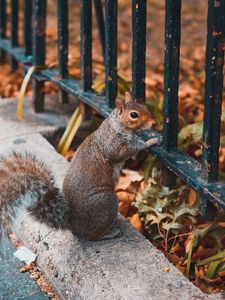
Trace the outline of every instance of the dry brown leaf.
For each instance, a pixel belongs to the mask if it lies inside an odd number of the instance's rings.
[[[129,176],[131,182],[137,182],[135,181],[139,182],[143,180],[144,178],[144,176],[139,173],[139,172],[127,169],[123,169],[122,171],[125,175]]]
[[[181,265],[182,261],[183,263],[183,258],[178,256],[176,253],[171,253],[167,254],[167,256],[170,262],[172,262],[176,267]]]
[[[225,277],[225,269],[224,271],[218,272],[218,275],[221,277]]]
[[[115,190],[118,191],[122,191],[120,190],[124,191],[128,190],[129,185],[130,187],[131,181],[129,177],[130,176],[120,176],[118,182],[117,182]]]
[[[22,267],[19,271],[20,273],[24,273],[28,271],[28,269],[26,267]]]
[[[127,217],[130,205],[124,202],[120,202],[119,205],[119,210],[120,214],[124,216],[125,218]]]
[[[133,193],[129,193],[125,191],[119,191],[118,193],[117,191],[117,196],[120,202],[121,201],[125,203],[130,204],[135,200],[135,194]]]
[[[188,253],[192,245],[193,241],[195,237],[193,233],[190,233],[190,234],[187,239],[185,243],[185,252]]]
[[[143,228],[141,220],[139,213],[136,213],[132,216],[127,218],[132,225],[140,232],[143,232]]]
[[[189,207],[192,207],[196,202],[197,198],[197,194],[195,190],[194,189],[190,189],[187,199],[187,203]]]
[[[208,284],[197,277],[196,276],[196,281],[195,279],[194,284],[198,287],[205,293],[210,294],[214,294],[219,292],[220,290],[220,289],[213,286],[208,285]]]
[[[64,156],[66,160],[71,161],[71,160],[73,157],[75,153],[76,152],[71,149],[70,149],[68,150],[67,150],[66,154]]]
[[[219,221],[218,226],[223,227],[225,227],[225,222],[220,222]]]
[[[204,248],[204,247],[200,245],[197,250],[192,256],[192,262],[197,262],[198,260],[202,260],[211,256],[212,256],[216,254],[216,249],[214,248]]]
[[[163,267],[163,272],[167,272],[167,274],[170,270],[171,269],[167,266]]]

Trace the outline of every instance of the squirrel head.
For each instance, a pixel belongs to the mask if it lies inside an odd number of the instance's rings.
[[[125,92],[125,102],[119,97],[116,98],[116,115],[119,120],[125,127],[130,129],[134,131],[145,130],[151,129],[155,122],[152,118],[148,109],[146,105],[135,102],[129,92]]]

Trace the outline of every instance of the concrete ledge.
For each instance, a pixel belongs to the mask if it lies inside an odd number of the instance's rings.
[[[90,242],[78,239],[68,231],[57,231],[50,228],[35,221],[29,216],[25,214],[17,220],[14,230],[23,243],[38,254],[38,264],[47,279],[52,282],[60,299],[80,299],[89,300],[96,299],[100,300],[111,299],[115,300],[124,299],[147,300],[151,299],[170,300],[211,299],[223,299],[222,295],[205,295],[196,287],[191,283],[155,248],[125,220],[121,216],[118,220],[118,225],[121,226],[123,234],[121,238],[106,241],[94,242]],[[61,187],[68,164],[40,134],[30,134],[23,137],[23,143],[15,143],[15,135],[7,138],[0,146],[0,153],[6,153],[12,149],[19,151],[30,151],[46,162],[56,175],[57,182]],[[170,270],[168,273],[163,272],[164,266],[169,266]]]
[[[61,129],[65,128],[66,125],[75,108],[77,103],[75,99],[71,99],[70,103],[64,104],[60,104],[57,95],[45,95],[45,113],[34,113],[32,101],[30,98],[25,98],[23,108],[23,118],[20,123],[17,119],[17,101],[14,99],[0,99],[0,136],[1,140],[10,136],[15,135],[24,135],[36,133],[40,133],[46,135],[53,135],[57,131]]]

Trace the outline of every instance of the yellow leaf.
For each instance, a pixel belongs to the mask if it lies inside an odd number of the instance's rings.
[[[29,270],[25,267],[23,267],[19,270],[20,273],[24,273]]]
[[[23,103],[26,90],[30,79],[32,75],[35,70],[36,66],[31,66],[33,67],[30,67],[26,75],[25,76],[21,86],[21,88],[19,92],[17,106],[17,117],[19,121],[21,121],[23,113]]]
[[[170,270],[171,269],[167,266],[166,265],[163,269],[163,272],[169,272]]]
[[[57,150],[57,151],[63,155],[67,152],[77,131],[79,128],[82,121],[82,118],[80,106],[78,107],[77,107],[71,118],[65,131],[58,145]]]

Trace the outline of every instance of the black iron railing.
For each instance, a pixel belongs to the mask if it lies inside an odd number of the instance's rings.
[[[68,0],[58,0],[58,69],[45,69],[45,56],[46,40],[45,36],[47,0],[23,0],[24,24],[24,41],[22,49],[18,47],[18,0],[11,0],[11,32],[10,39],[6,38],[6,0],[0,0],[0,41],[1,57],[10,54],[12,70],[16,70],[19,61],[25,66],[34,65],[40,67],[33,75],[33,94],[35,110],[39,112],[44,110],[44,94],[43,89],[45,81],[51,81],[61,89],[63,102],[68,102],[68,94],[76,96],[83,102],[96,109],[104,116],[108,116],[113,107],[117,92],[117,0],[104,0],[104,6],[102,0],[93,0],[100,36],[105,65],[105,96],[99,96],[92,89],[92,0],[81,0],[81,29],[80,33],[81,39],[81,81],[71,79],[68,74]],[[181,0],[166,0],[165,45],[164,105],[163,140],[163,145],[159,147],[153,147],[150,151],[170,170],[180,177],[188,184],[192,186],[215,204],[225,208],[225,183],[218,180],[218,173],[221,107],[222,101],[224,53],[225,45],[225,0],[208,0],[208,23],[206,58],[205,109],[203,131],[203,155],[202,162],[199,162],[177,149],[178,131],[178,100],[179,78],[180,40]],[[146,18],[147,0],[132,0],[132,91],[134,98],[145,100],[145,70],[146,64],[145,60],[146,42]]]

